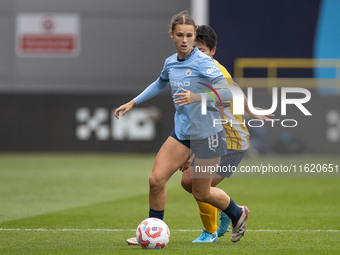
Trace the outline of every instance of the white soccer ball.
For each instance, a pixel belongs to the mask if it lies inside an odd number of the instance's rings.
[[[147,218],[141,222],[137,228],[136,233],[136,237],[142,248],[149,249],[161,249],[165,247],[168,243],[170,238],[170,231],[168,227],[165,222],[157,218]]]

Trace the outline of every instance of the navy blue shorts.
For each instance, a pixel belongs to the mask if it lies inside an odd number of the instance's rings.
[[[230,178],[231,174],[235,172],[237,167],[246,154],[247,150],[231,150],[229,149],[227,154],[222,156],[221,159],[220,164],[220,168],[216,173],[222,177],[225,178]],[[195,158],[195,156],[190,164],[192,167],[194,166]]]
[[[171,134],[169,135],[181,143],[185,146],[190,149],[190,140],[180,140],[175,133],[175,130],[172,130]]]
[[[217,171],[217,175],[218,173],[221,177],[228,178],[232,175],[233,172],[235,172],[237,167],[245,155],[247,151],[248,150],[228,150],[228,153],[225,155],[221,157],[221,161],[220,164],[221,168],[220,171]]]

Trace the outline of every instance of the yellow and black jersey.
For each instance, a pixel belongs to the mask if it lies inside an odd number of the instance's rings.
[[[223,111],[223,117],[229,122],[223,125],[226,139],[227,143],[228,149],[239,150],[244,150],[248,149],[249,145],[249,133],[242,115],[235,115],[231,112],[233,112],[233,101],[229,101],[231,107],[225,107]],[[233,81],[231,76],[224,66],[223,66],[216,60],[214,60],[229,84],[233,86]]]

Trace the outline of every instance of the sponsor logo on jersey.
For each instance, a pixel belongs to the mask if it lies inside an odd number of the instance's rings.
[[[220,69],[216,66],[216,67],[209,68],[206,72],[208,73],[206,74],[211,74],[216,71]]]
[[[190,82],[188,81],[170,81],[171,86],[174,87],[186,87],[190,86]]]

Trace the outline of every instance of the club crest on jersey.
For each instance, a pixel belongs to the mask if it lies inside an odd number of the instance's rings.
[[[188,68],[185,73],[187,75],[185,76],[190,76],[192,74],[192,70],[189,68]]]

